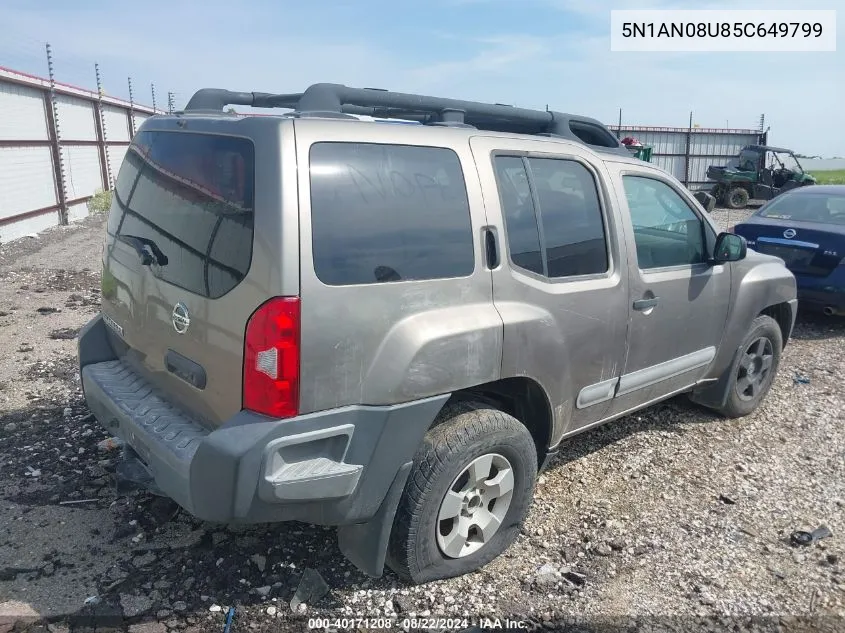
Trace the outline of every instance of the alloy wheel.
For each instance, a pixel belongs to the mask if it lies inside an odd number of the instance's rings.
[[[511,504],[514,485],[513,469],[509,461],[502,455],[496,453],[483,455],[472,461],[455,479],[446,493],[438,511],[437,534],[438,547],[443,554],[451,558],[460,558],[474,553],[491,540],[498,531]]]

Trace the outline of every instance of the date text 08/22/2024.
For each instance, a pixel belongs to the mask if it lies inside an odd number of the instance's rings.
[[[311,629],[330,629],[343,630],[364,628],[374,630],[392,630],[397,627],[404,630],[413,629],[429,629],[463,631],[473,627],[482,630],[523,630],[528,628],[528,623],[520,620],[512,620],[508,618],[487,617],[483,618],[445,618],[407,617],[399,619],[387,617],[379,618],[310,618],[307,625]]]

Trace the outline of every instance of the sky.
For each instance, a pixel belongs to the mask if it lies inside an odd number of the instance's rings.
[[[621,108],[623,125],[687,126],[690,115],[702,127],[756,128],[763,113],[770,128],[769,141],[806,155],[845,156],[845,32],[842,0],[732,0],[714,1],[646,0],[630,1],[586,0],[379,0],[296,2],[285,0],[150,0],[127,2],[120,0],[1,0],[0,5],[0,65],[46,77],[45,41],[51,44],[57,80],[95,90],[94,62],[99,64],[105,94],[128,98],[127,77],[132,76],[135,101],[151,104],[150,83],[155,82],[157,106],[163,107],[171,90],[178,110],[199,87],[217,87],[241,91],[300,92],[313,83],[326,82],[542,108],[587,115],[615,125]],[[836,53],[671,53],[611,52],[610,9],[629,9],[795,9],[839,9]]]

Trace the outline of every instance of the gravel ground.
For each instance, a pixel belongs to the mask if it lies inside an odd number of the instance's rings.
[[[339,555],[333,530],[298,524],[234,528],[199,522],[165,499],[138,492],[118,494],[111,479],[116,453],[97,446],[107,436],[90,416],[81,397],[74,356],[76,331],[98,311],[102,220],[101,216],[0,247],[0,336],[5,343],[0,370],[0,631],[129,631],[135,633],[222,631],[228,606],[238,609],[232,631],[306,630],[308,617],[432,617],[509,619],[531,627],[558,629],[577,623],[581,630],[845,630],[845,441],[844,428],[845,321],[802,314],[773,389],[758,412],[741,420],[724,420],[679,398],[574,438],[564,446],[553,467],[541,477],[533,506],[521,537],[503,556],[472,575],[418,587],[405,586],[391,573],[369,581]],[[316,570],[329,585],[329,595],[292,611],[290,602],[306,569]],[[833,535],[806,548],[790,546],[790,532],[827,525]],[[713,214],[722,225],[740,220],[744,213],[716,210]],[[341,623],[340,630],[366,630],[362,623]]]

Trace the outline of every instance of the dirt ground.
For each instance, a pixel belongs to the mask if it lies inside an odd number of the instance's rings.
[[[845,320],[801,314],[771,393],[758,411],[741,420],[725,420],[678,398],[570,440],[540,482],[530,516],[518,541],[500,558],[469,576],[417,587],[405,585],[389,572],[377,580],[367,579],[339,555],[333,530],[295,523],[237,528],[198,522],[168,500],[145,493],[116,491],[112,476],[117,453],[97,447],[108,436],[91,417],[81,396],[75,360],[76,333],[99,310],[99,266],[104,218],[97,216],[0,247],[0,540],[0,631],[128,631],[139,633],[222,631],[229,606],[237,608],[231,632],[305,630],[313,616],[354,618],[337,624],[336,630],[373,630],[385,624],[353,620],[389,616],[397,628],[404,617],[458,617],[453,630],[506,618],[532,628],[560,629],[577,624],[577,630],[845,630],[845,379]],[[317,570],[331,590],[318,602],[292,609],[290,602],[306,569]],[[789,544],[791,531],[827,526],[832,535],[806,548]]]

